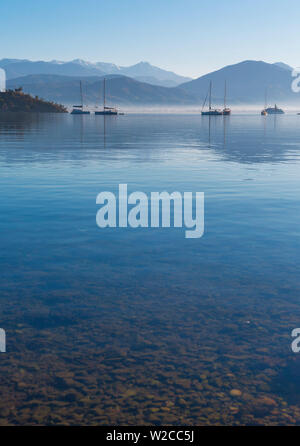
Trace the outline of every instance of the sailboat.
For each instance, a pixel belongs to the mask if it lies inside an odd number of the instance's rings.
[[[84,110],[83,101],[82,84],[81,80],[80,83],[80,89],[81,105],[73,105],[73,109],[71,113],[72,114],[77,114],[75,115],[82,114],[90,114],[90,111],[86,110]]]
[[[226,101],[227,97],[226,99],[227,93],[227,85],[225,80],[224,93],[224,102],[223,115],[227,115],[226,116],[231,114],[231,109],[226,106]]]
[[[114,107],[107,107],[106,104],[106,80],[104,77],[103,82],[103,110],[99,111],[95,111],[95,115],[118,115],[118,110]]]
[[[202,109],[201,115],[206,116],[216,116],[223,115],[223,111],[219,109],[213,108],[212,107],[211,103],[212,85],[212,81],[210,81],[209,93],[209,108],[207,111],[203,111],[207,98],[207,96],[206,96]]]

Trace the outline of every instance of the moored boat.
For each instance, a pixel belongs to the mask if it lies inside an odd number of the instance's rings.
[[[202,115],[204,116],[208,115],[206,116],[218,116],[223,115],[223,114],[222,110],[218,109],[212,109],[210,110],[201,112]]]
[[[278,108],[276,104],[275,105],[274,107],[270,107],[266,108],[267,115],[268,114],[283,114],[285,113],[282,109]]]
[[[117,108],[115,107],[110,107],[106,106],[106,80],[104,77],[103,82],[103,109],[99,111],[95,111],[95,115],[107,115],[105,116],[117,115],[119,114]]]
[[[265,94],[265,104],[264,108],[261,112],[261,115],[267,116],[265,115],[280,114],[285,114],[285,112],[275,104],[274,107],[267,107],[267,89],[266,87]]]
[[[100,111],[95,111],[95,115],[117,115],[119,114],[116,108],[112,107],[108,107],[106,106]]]
[[[72,108],[71,114],[76,115],[80,115],[84,114],[85,115],[90,114],[90,111],[88,110],[84,110],[83,99],[82,87],[82,83],[80,80],[80,89],[81,105],[73,105],[73,110]]]
[[[229,107],[228,108],[226,104],[227,94],[227,84],[225,80],[224,91],[224,102],[223,115],[227,116],[231,114],[231,109]]]
[[[211,104],[212,88],[212,83],[210,80],[209,95],[209,107],[207,111],[203,111],[207,98],[207,95],[206,97],[202,108],[201,115],[204,116],[218,116],[223,115],[223,111],[221,109],[213,108]]]
[[[231,115],[231,109],[229,108],[224,108],[223,111],[223,115]]]
[[[72,109],[71,114],[82,114],[80,115],[85,114],[90,114],[90,111],[84,110],[81,109],[81,106],[79,106],[73,105],[73,111]]]

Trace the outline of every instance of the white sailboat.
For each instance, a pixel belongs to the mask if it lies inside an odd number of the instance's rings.
[[[114,107],[110,107],[106,106],[106,80],[104,77],[103,82],[103,110],[99,111],[95,111],[95,115],[118,115],[118,110]]]
[[[231,109],[227,107],[226,103],[227,97],[227,84],[225,80],[224,91],[224,102],[223,115],[227,115],[226,116],[231,114]]]
[[[201,115],[206,116],[216,116],[223,115],[223,111],[219,109],[213,108],[212,107],[211,101],[212,91],[212,81],[210,81],[209,94],[209,107],[207,111],[203,111],[207,98],[207,96],[206,96],[202,109]]]
[[[81,105],[73,105],[73,108],[71,114],[81,115],[84,114],[90,114],[90,111],[86,110],[84,110],[83,100],[82,83],[80,80],[80,91]]]

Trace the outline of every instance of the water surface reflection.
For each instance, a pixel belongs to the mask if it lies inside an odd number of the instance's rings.
[[[268,117],[254,116],[236,116],[205,119],[195,115],[131,115],[108,119],[93,116],[47,115],[2,115],[0,119],[1,251],[1,326],[7,330],[8,353],[1,355],[1,423],[17,424],[296,424],[300,422],[298,356],[290,352],[291,330],[299,325],[299,166],[300,130],[297,116]],[[187,240],[179,229],[109,229],[101,231],[95,224],[96,196],[102,190],[116,191],[119,183],[127,183],[129,191],[204,191],[206,198],[206,230],[203,239]]]

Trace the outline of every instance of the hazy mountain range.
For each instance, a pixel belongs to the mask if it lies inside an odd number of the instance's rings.
[[[80,96],[79,81],[82,80],[82,85],[84,100],[84,104],[97,105],[102,105],[103,99],[103,77],[77,77],[53,75],[29,75],[24,77],[13,79],[7,82],[7,88],[16,88],[21,85],[24,91],[37,96],[60,103],[70,105],[80,103]],[[142,105],[146,104],[151,105],[185,105],[194,103],[193,97],[188,93],[182,89],[157,86],[141,82],[126,76],[112,75],[106,75],[106,94],[107,104],[114,105],[132,104],[137,105]]]
[[[100,62],[95,64],[78,60],[70,62],[34,62],[3,59],[0,63],[0,67],[5,68],[9,79],[7,83],[8,88],[23,87],[24,91],[43,98],[71,105],[79,102],[79,81],[82,80],[85,103],[93,105],[102,103],[103,91],[103,76],[107,78],[107,101],[114,105],[188,105],[194,105],[201,106],[207,94],[210,80],[213,82],[213,105],[222,105],[224,98],[224,83],[227,82],[227,101],[228,105],[264,104],[265,92],[267,91],[268,105],[276,102],[283,107],[288,104],[300,104],[300,94],[296,94],[291,90],[292,76],[292,68],[281,62],[271,64],[261,61],[245,61],[222,68],[193,80],[189,80],[174,73],[153,66],[147,63],[142,63],[129,67],[119,67],[115,65]],[[175,82],[184,79],[178,86],[167,86],[155,85],[153,79],[157,82]]]
[[[79,76],[83,77],[96,76],[103,76],[106,74],[115,74],[122,75],[134,78],[143,82],[147,82],[156,85],[169,87],[173,87],[192,79],[187,77],[181,76],[154,66],[147,62],[141,62],[132,66],[124,67],[118,66],[114,64],[101,62],[93,63],[78,59],[69,62],[53,61],[49,62],[41,61],[35,61],[12,59],[2,59],[0,62],[0,68],[4,68],[8,79],[16,78],[34,74],[51,74],[67,76]]]
[[[298,101],[300,106],[300,95],[295,94],[291,89],[291,85],[293,78],[291,74],[292,68],[287,65],[281,63],[271,64],[260,61],[244,61],[237,64],[227,66],[223,68],[181,85],[180,87],[193,96],[201,100],[204,96],[210,81],[212,81],[213,87],[213,97],[215,103],[222,103],[224,95],[224,85],[226,80],[228,92],[228,101],[234,103],[264,103],[265,92],[267,95],[267,100],[269,103],[280,102],[294,102]]]

